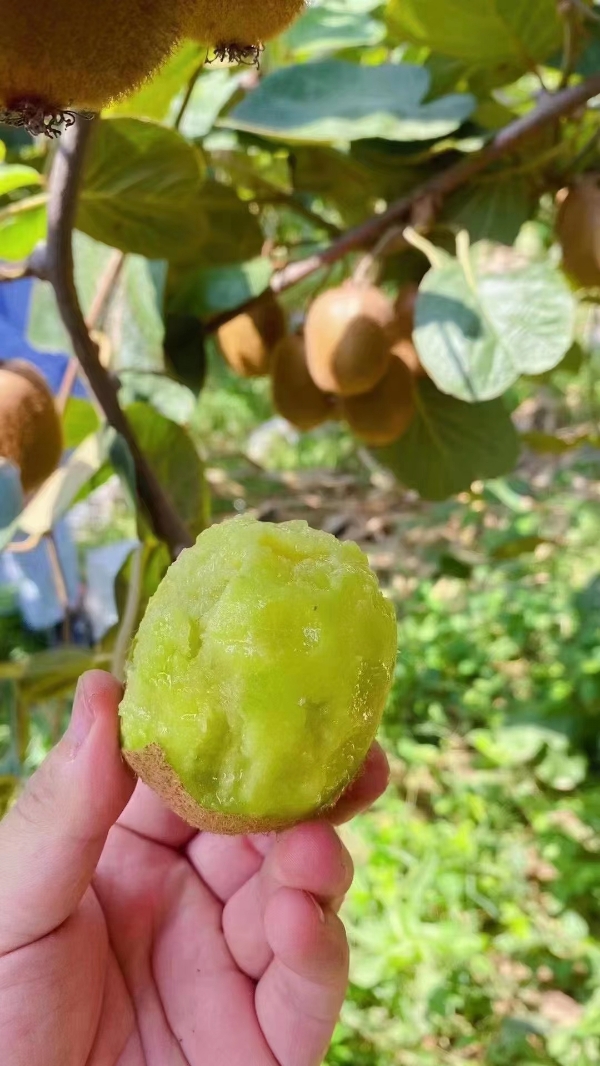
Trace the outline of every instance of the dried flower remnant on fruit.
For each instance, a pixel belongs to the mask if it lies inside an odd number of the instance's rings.
[[[76,113],[87,114],[97,112],[113,101],[131,92],[150,76],[168,56],[182,35],[184,18],[191,0],[97,0],[92,4],[76,4],[68,0],[2,0],[2,33],[0,37],[0,122],[22,127],[35,135],[58,136],[62,128],[74,124]]]
[[[304,0],[264,0],[260,4],[249,0],[194,0],[187,24],[187,32],[190,37],[213,48],[214,59],[226,62],[234,62],[257,66],[265,43],[281,33],[303,12],[305,5]]]
[[[365,556],[355,543],[343,542],[300,521],[277,525],[240,517],[210,528],[173,564],[150,603],[137,634],[128,669],[126,691],[120,709],[123,751],[132,768],[190,824],[216,832],[256,832],[283,828],[327,810],[359,771],[379,724],[393,674],[396,652],[396,626],[393,608],[383,595]]]

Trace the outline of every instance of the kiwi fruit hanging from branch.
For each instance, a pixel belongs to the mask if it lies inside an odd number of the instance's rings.
[[[36,489],[50,476],[59,464],[63,449],[62,425],[52,394],[44,378],[33,366],[20,359],[0,363],[0,457],[8,460],[19,470],[23,489],[27,494]]]
[[[188,36],[213,48],[215,59],[252,65],[257,64],[264,44],[284,31],[305,9],[305,0],[263,0],[259,3],[249,0],[194,0],[186,26]]]
[[[351,280],[319,295],[310,307],[305,323],[305,337],[308,368],[315,383],[322,391],[345,397],[357,395],[370,391],[383,378],[391,360],[389,331],[393,318],[393,307],[386,295],[374,285],[359,284]]]

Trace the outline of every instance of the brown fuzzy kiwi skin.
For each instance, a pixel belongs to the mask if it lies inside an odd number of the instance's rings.
[[[305,9],[305,0],[263,0],[259,3],[254,0],[195,0],[186,24],[186,32],[191,38],[212,46],[233,59],[246,58],[245,53],[282,33]]]
[[[393,306],[382,291],[371,285],[358,285],[351,281],[323,293],[315,299],[306,317],[305,334],[307,362],[311,376],[320,390],[344,397],[348,397],[368,392],[381,380],[389,365],[391,357],[388,334],[393,320]]]
[[[412,283],[405,286],[398,292],[394,305],[394,317],[389,333],[392,355],[402,360],[413,374],[417,378],[428,376],[421,363],[412,338],[414,330],[416,302],[419,290],[418,285]]]
[[[384,446],[397,440],[407,431],[415,415],[415,404],[413,375],[401,359],[394,359],[384,377],[372,391],[367,394],[344,400],[342,406],[344,415],[351,429],[358,438],[371,446]]]
[[[600,175],[588,174],[576,181],[570,188],[563,192],[560,199],[556,223],[557,235],[562,248],[563,260],[563,268],[578,286],[586,288],[600,288]]]
[[[217,341],[223,357],[234,372],[245,378],[264,376],[270,372],[273,348],[284,337],[286,329],[285,315],[272,293],[266,292],[243,312],[228,321],[217,332]]]
[[[291,335],[280,340],[273,352],[273,362],[271,371],[273,403],[276,410],[294,426],[303,431],[309,431],[333,417],[336,411],[336,403],[333,397],[321,391],[315,384],[308,370],[303,339],[297,335]]]
[[[63,449],[62,424],[55,405],[54,398],[43,377],[32,365],[20,360],[12,360],[0,365],[0,456],[9,460],[19,469],[23,490],[27,493],[37,488],[53,473],[60,461]]]
[[[92,3],[76,3],[72,0],[2,0],[2,32],[0,36],[0,121],[24,126],[33,134],[58,135],[62,123],[73,124],[75,111],[94,112],[135,89],[147,79],[169,55],[183,34],[184,25],[193,7],[193,0],[96,0]]]
[[[255,818],[204,809],[188,793],[167,761],[159,745],[151,744],[137,751],[122,750],[122,755],[135,774],[159,796],[168,808],[176,814],[187,824],[199,830],[221,835],[234,835],[257,834],[284,830],[308,819],[272,818]],[[343,789],[331,802],[313,814],[313,818],[321,816],[334,805]]]

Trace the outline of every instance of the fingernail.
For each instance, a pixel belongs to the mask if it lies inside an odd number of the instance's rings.
[[[87,739],[95,720],[95,713],[93,703],[93,694],[88,693],[86,687],[86,678],[84,674],[78,681],[75,693],[71,718],[66,735],[72,750],[72,757],[74,757]]]
[[[311,903],[315,909],[318,915],[320,922],[325,923],[325,919],[326,921],[324,910],[313,895],[305,891],[304,895]]]

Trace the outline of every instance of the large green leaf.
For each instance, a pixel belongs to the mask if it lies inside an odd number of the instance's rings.
[[[390,0],[388,8],[391,26],[403,40],[415,42],[443,55],[473,62],[478,66],[506,64],[524,72],[550,57],[562,39],[563,23],[559,15],[556,0]]]
[[[178,258],[195,249],[206,235],[206,224],[200,200],[204,165],[198,151],[177,132],[154,123],[131,118],[113,118],[98,122],[87,155],[77,220],[78,227],[94,239],[128,252],[138,253],[151,259]]]
[[[441,500],[469,488],[473,481],[497,477],[512,471],[517,460],[519,449],[518,437],[502,402],[498,400],[477,404],[468,404],[440,392],[431,381],[424,379],[418,386],[416,416],[407,433],[396,443],[388,447],[374,450],[374,454],[408,487],[417,490],[424,499]]]
[[[163,488],[171,500],[177,512],[194,536],[206,526],[208,519],[208,494],[204,474],[204,466],[189,435],[184,428],[166,418],[148,404],[136,403],[126,407],[126,414],[141,448],[147,457]]]
[[[46,198],[44,194],[34,195],[8,205],[0,210],[0,259],[11,261],[19,260],[27,257],[33,250],[38,242],[45,237],[47,224],[46,211]]]
[[[538,374],[557,365],[571,346],[575,325],[575,302],[562,273],[548,262],[538,263],[507,273],[486,272],[487,247],[476,245],[459,260],[440,252],[440,265],[431,269],[422,281],[417,302],[414,339],[423,366],[441,391],[471,403],[500,396],[522,374]]]
[[[425,103],[430,86],[429,74],[423,67],[406,64],[383,64],[379,66],[361,66],[343,61],[326,60],[281,69],[268,76],[235,107],[224,122],[228,126],[298,143],[349,141],[371,138],[404,141],[416,141],[442,137],[456,130],[475,108],[474,98],[466,94],[453,94]]]
[[[155,276],[149,262],[140,256],[127,257],[111,302],[104,327],[111,344],[111,369],[118,373],[124,370],[135,370],[159,373],[164,369],[163,341],[164,329]]]

